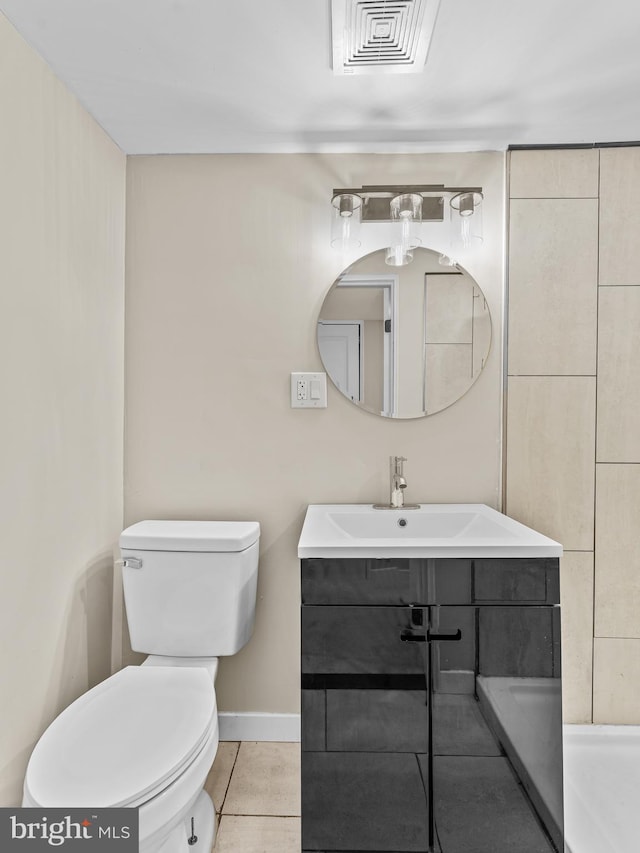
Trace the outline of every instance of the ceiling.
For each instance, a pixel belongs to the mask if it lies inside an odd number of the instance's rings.
[[[635,0],[533,0],[442,0],[428,59],[422,74],[336,76],[331,69],[330,0],[12,0],[0,0],[0,9],[126,154],[339,151],[452,151],[506,148],[510,144],[563,144],[640,141],[640,4]]]

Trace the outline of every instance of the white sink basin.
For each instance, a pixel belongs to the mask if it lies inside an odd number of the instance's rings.
[[[516,557],[560,557],[563,551],[560,544],[483,504],[424,504],[418,509],[375,510],[372,505],[309,505],[298,546],[299,557]]]

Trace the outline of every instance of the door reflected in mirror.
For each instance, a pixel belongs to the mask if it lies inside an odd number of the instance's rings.
[[[387,417],[414,418],[432,414],[448,407],[466,393],[480,374],[489,353],[491,338],[491,321],[485,297],[476,282],[461,267],[440,265],[438,253],[418,247],[414,252],[414,261],[405,267],[391,269],[386,265],[384,250],[374,252],[358,260],[343,272],[329,290],[321,309],[317,326],[318,345],[324,368],[337,388],[355,404],[367,411]]]

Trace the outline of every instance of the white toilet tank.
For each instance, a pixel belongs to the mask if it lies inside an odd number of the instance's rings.
[[[128,625],[133,650],[147,654],[180,657],[213,657],[235,654],[250,638],[254,626],[260,528],[257,522],[173,521],[149,520],[136,523],[122,532],[119,542],[123,563],[122,573]]]

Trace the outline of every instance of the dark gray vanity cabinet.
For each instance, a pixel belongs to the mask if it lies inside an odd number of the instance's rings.
[[[558,559],[315,559],[302,559],[302,850],[311,853],[366,853],[560,853],[563,849],[559,582]]]

